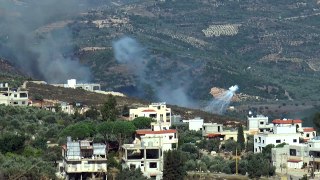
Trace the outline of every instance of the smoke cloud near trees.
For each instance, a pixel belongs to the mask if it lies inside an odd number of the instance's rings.
[[[153,100],[162,101],[166,102],[170,104],[178,105],[186,107],[195,107],[197,106],[194,100],[187,95],[188,84],[187,80],[191,81],[191,77],[188,76],[187,73],[182,73],[178,71],[174,72],[170,72],[170,74],[161,74],[164,76],[170,76],[172,80],[169,80],[163,83],[160,83],[149,77],[148,73],[148,63],[153,60],[145,48],[134,39],[130,37],[124,37],[117,40],[113,43],[113,48],[115,57],[118,62],[122,64],[126,64],[128,69],[134,73],[137,78],[137,87],[138,91],[142,92],[146,90],[146,87],[149,87],[155,96]],[[146,94],[141,94],[141,96],[146,96]],[[183,84],[183,86],[180,85]]]
[[[46,29],[47,26],[53,23],[59,22],[63,23],[81,12],[85,6],[85,0],[38,0],[18,1],[0,0],[0,57],[7,59],[15,66],[32,78],[45,80],[51,83],[55,82],[64,82],[68,79],[75,78],[81,81],[88,81],[91,77],[90,69],[84,65],[80,64],[78,60],[72,56],[72,36],[67,26],[51,30]]]

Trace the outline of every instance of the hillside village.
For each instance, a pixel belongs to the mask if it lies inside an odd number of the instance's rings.
[[[171,179],[167,176],[182,173],[182,178],[200,179],[202,175],[207,179],[213,179],[217,173],[234,174],[240,178],[279,177],[287,177],[293,179],[297,179],[309,177],[315,179],[320,178],[320,139],[317,135],[316,129],[312,127],[303,127],[303,121],[299,119],[275,119],[271,121],[267,116],[252,113],[248,113],[246,122],[237,121],[221,123],[208,122],[200,117],[186,119],[178,114],[174,114],[172,110],[165,102],[155,103],[134,108],[128,108],[128,112],[119,116],[115,112],[116,101],[113,95],[123,95],[116,93],[108,95],[108,100],[102,108],[93,109],[80,103],[61,102],[56,100],[30,99],[26,89],[27,83],[20,88],[10,88],[8,83],[0,83],[1,92],[0,97],[0,103],[13,108],[37,108],[54,114],[61,113],[80,119],[81,116],[91,118],[84,120],[77,120],[66,126],[59,126],[63,129],[60,133],[59,141],[46,140],[44,149],[51,148],[56,148],[63,154],[58,155],[51,166],[55,171],[54,176],[59,179],[100,179],[115,178],[121,179],[121,173],[132,172],[142,178],[161,179]],[[70,80],[63,88],[80,88],[86,91],[93,91],[96,86],[97,93],[101,93],[99,84],[77,84],[75,80]],[[177,161],[178,166],[184,167],[176,172],[170,172],[170,168],[176,167],[172,161],[170,165],[169,155]],[[3,134],[8,133],[6,127],[2,126],[0,141],[5,143]],[[38,132],[30,133],[32,141],[36,140]],[[52,120],[52,124],[58,123],[63,120]],[[18,136],[28,136],[28,131]],[[10,177],[5,171],[3,177]],[[40,121],[40,126],[48,120],[43,119],[45,122]],[[35,147],[30,146],[31,150],[36,151]],[[259,168],[266,169],[266,171],[258,171]],[[1,153],[7,152],[0,148]]]

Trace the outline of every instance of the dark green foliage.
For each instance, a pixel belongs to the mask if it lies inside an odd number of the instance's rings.
[[[88,118],[95,120],[99,118],[98,117],[100,116],[99,110],[98,112],[97,108],[93,107],[92,106],[89,110],[84,113],[84,115],[87,119]]]
[[[10,153],[6,154],[5,156],[0,153],[0,170],[4,177],[4,179],[54,179],[55,177],[55,171],[56,173],[55,167],[51,164],[40,159],[39,158],[27,157]]]
[[[107,157],[107,159],[108,169],[113,168],[121,169],[122,167],[120,163],[116,160],[116,154],[114,153],[109,153]]]
[[[4,154],[8,152],[16,152],[21,151],[23,150],[26,138],[26,137],[22,135],[18,135],[11,133],[6,133],[0,136],[0,152]]]
[[[95,133],[95,126],[90,122],[80,122],[75,124],[67,126],[63,131],[62,131],[60,136],[67,137],[67,136],[71,136],[72,138],[82,140],[89,137],[93,137]]]
[[[272,144],[269,144],[263,148],[262,151],[263,156],[271,162],[272,155],[271,152],[272,148],[276,147]]]
[[[254,139],[253,135],[247,135],[246,151],[247,152],[253,152],[254,148]]]
[[[313,123],[319,132],[320,126],[320,112],[318,112],[316,113],[315,114],[313,118]]]
[[[181,145],[185,143],[197,143],[195,142],[202,139],[202,132],[200,131],[190,131],[189,132],[188,127],[186,127],[180,126],[184,128],[179,128],[178,131],[179,137],[178,135],[179,141],[179,145]]]
[[[202,149],[204,149],[210,152],[213,151],[219,152],[220,142],[220,140],[216,139],[211,139],[207,140],[205,139],[203,140],[202,140],[198,143],[197,144],[198,147]]]
[[[143,175],[140,168],[137,169],[132,170],[128,169],[122,169],[118,175],[116,176],[116,180],[145,180],[149,179],[144,176]]]
[[[188,152],[192,154],[199,154],[199,150],[195,145],[191,144],[182,144],[180,147],[181,151]]]
[[[243,128],[241,124],[238,128],[237,141],[238,144],[240,148],[238,151],[241,151],[245,149],[245,142]]]
[[[137,129],[150,129],[151,127],[151,122],[155,122],[154,121],[152,118],[144,117],[138,117],[136,118],[132,121],[134,125]]]
[[[222,150],[223,149],[228,152],[232,152],[235,153],[237,145],[237,142],[231,139],[227,139],[229,140],[226,140],[222,146]]]
[[[262,153],[259,153],[255,154],[251,154],[246,158],[248,162],[247,167],[248,174],[250,178],[258,178],[262,176],[273,176],[275,173],[275,167],[273,166],[272,165],[269,160],[265,158],[265,157]]]
[[[164,153],[164,164],[163,175],[163,179],[170,180],[183,180],[183,179],[186,175],[186,171],[184,168],[184,163],[183,158],[180,151],[174,150],[170,150]]]
[[[116,109],[117,103],[115,97],[112,95],[108,95],[108,99],[107,100],[104,104],[101,109],[101,112],[103,120],[108,121],[115,121],[117,117],[118,113],[117,107]]]
[[[115,135],[117,140],[119,144],[119,151],[125,139],[130,138],[134,133],[136,129],[132,122],[133,121],[123,121],[119,120],[114,122],[113,123],[113,131],[112,131],[114,135]]]

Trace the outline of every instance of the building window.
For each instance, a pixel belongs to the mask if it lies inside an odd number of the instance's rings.
[[[311,135],[308,133],[307,132],[306,137],[309,137]]]
[[[276,140],[276,143],[281,143],[281,140]]]
[[[234,138],[232,137],[228,138],[231,140],[234,140]]]
[[[255,152],[257,152],[257,148],[255,148]]]
[[[144,166],[144,161],[141,161],[141,165],[139,166]]]
[[[27,98],[28,97],[27,93],[20,93],[20,97],[23,98]]]
[[[263,141],[263,145],[265,141],[263,139],[262,143]]]
[[[296,149],[291,149],[289,150],[290,156],[296,156],[297,154],[297,153]]]
[[[177,147],[177,145],[178,144],[175,143],[171,144],[171,148],[174,149],[178,148]]]
[[[263,125],[265,123],[262,121],[260,121],[260,125]]]
[[[136,169],[136,165],[134,164],[130,164],[130,169]]]
[[[169,137],[169,140],[172,140],[173,136],[171,134]]]
[[[12,103],[16,105],[19,103],[17,102]]]
[[[255,142],[257,142],[257,139],[255,139]]]
[[[17,94],[14,94],[15,99],[17,96]]]
[[[259,129],[260,133],[264,132],[263,131],[263,129]]]
[[[297,139],[293,139],[293,142],[297,142]]]
[[[149,168],[157,168],[157,163],[155,162],[150,162],[149,164]]]

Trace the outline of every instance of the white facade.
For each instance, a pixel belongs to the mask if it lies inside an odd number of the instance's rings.
[[[8,87],[8,83],[2,84],[4,83],[0,83],[0,104],[10,105],[15,106],[27,106],[28,104],[29,99],[28,98],[28,91],[22,90],[19,88],[15,89],[11,88]]]
[[[189,126],[189,130],[192,130],[197,131],[202,130],[203,125],[204,121],[203,119],[199,118],[194,118],[196,119],[192,119],[188,120]]]
[[[166,105],[166,103],[153,103],[147,107],[140,107],[136,109],[131,109],[129,110],[130,120],[132,120],[136,118],[137,117],[149,117],[154,119],[159,123],[163,123],[161,124],[171,126],[171,108],[167,108]]]
[[[162,179],[163,171],[163,155],[161,152],[161,148],[158,144],[154,143],[154,144],[150,142],[156,141],[160,141],[161,138],[153,137],[154,138],[149,138],[149,143],[145,143],[143,138],[142,137],[141,142],[136,141],[136,143],[134,144],[125,144],[122,146],[124,153],[124,155],[122,159],[123,161],[123,165],[122,163],[123,168],[128,168],[133,169],[140,168],[145,177],[154,178],[158,180]]]
[[[50,85],[61,87],[70,88],[77,89],[75,88],[83,89],[89,91],[97,91],[95,90],[99,91],[101,90],[101,86],[100,84],[90,83],[83,83],[77,84],[76,79],[69,79],[68,81],[67,79],[67,84],[52,84]]]
[[[223,132],[223,126],[222,124],[212,123],[204,123],[203,125],[202,132],[202,136],[208,136],[210,134],[220,133]]]
[[[282,143],[286,143],[290,145],[298,145],[299,143],[300,134],[299,133],[291,134],[293,133],[286,134],[282,133],[284,134],[260,134],[254,135],[254,153],[257,153],[262,152],[262,149],[269,144],[274,144],[275,146]]]
[[[253,116],[252,115],[247,117],[247,126],[249,131],[253,132],[257,132],[261,133],[270,131],[272,129],[273,125],[274,124],[269,124],[268,119],[268,117],[263,115],[259,115]]]
[[[175,149],[178,147],[178,140],[177,131],[173,129],[169,129],[165,130],[162,126],[153,124],[154,129],[142,130],[136,130],[136,138],[132,144],[123,144],[122,148],[124,152],[123,161],[123,168],[140,168],[142,172],[145,176],[150,178],[154,178],[158,180],[162,179],[163,173],[163,155],[165,151]]]

